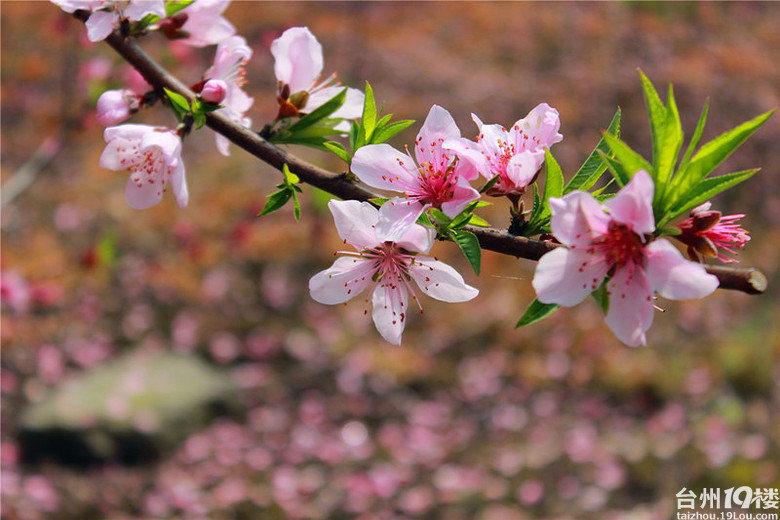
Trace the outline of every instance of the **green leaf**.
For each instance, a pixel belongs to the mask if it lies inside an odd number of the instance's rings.
[[[431,216],[440,223],[448,225],[453,221],[447,215],[440,210],[436,208],[429,208],[430,217]]]
[[[622,164],[624,170],[628,175],[628,179],[621,186],[628,182],[635,172],[643,169],[652,175],[653,169],[652,165],[646,161],[643,157],[633,150],[623,141],[611,134],[603,133],[607,143],[614,154],[616,160]],[[617,179],[620,184],[623,179]]]
[[[607,313],[609,306],[609,295],[607,291],[607,279],[605,278],[597,289],[590,294],[596,301],[599,305],[603,313]]]
[[[678,203],[678,199],[685,196],[688,191],[711,172],[732,153],[765,122],[773,114],[773,110],[744,123],[733,129],[724,133],[702,146],[692,158],[686,167],[678,172],[673,181],[670,190],[674,196],[668,197],[667,206]]]
[[[205,113],[194,113],[193,116],[193,122],[195,126],[195,129],[201,129],[205,124],[207,120]]]
[[[170,17],[192,4],[196,0],[168,0],[165,4],[166,13],[166,17]]]
[[[551,211],[549,205],[549,200],[552,196],[558,198],[562,196],[564,187],[564,180],[561,168],[548,149],[545,149],[545,160],[547,172],[544,190],[541,200],[541,204],[537,204],[536,198],[534,202],[534,209],[528,222],[527,226],[523,229],[523,233],[527,236],[541,233],[549,230],[549,225],[551,217]]]
[[[481,217],[477,215],[472,214],[470,219],[469,224],[473,226],[484,227],[490,227],[490,223]]]
[[[294,217],[296,221],[300,221],[301,213],[301,208],[299,200],[295,191],[292,192],[292,196],[294,207],[294,212],[293,210]]]
[[[469,263],[476,274],[479,275],[481,266],[481,250],[477,236],[471,232],[463,229],[454,229],[451,233],[452,238],[460,248]]]
[[[376,198],[372,198],[368,199],[368,201],[380,207],[390,200],[389,198],[382,198],[378,197]]]
[[[683,170],[688,164],[690,159],[701,138],[706,121],[708,113],[709,100],[707,100],[704,105],[693,136],[680,164],[680,170]]]
[[[663,134],[661,138],[660,147],[653,160],[655,189],[653,205],[657,215],[663,207],[666,188],[671,180],[683,141],[683,133],[679,114],[677,109],[671,84],[670,83],[667,99],[668,104]]]
[[[387,125],[392,117],[394,115],[392,114],[387,114],[380,118],[376,123],[376,128],[378,129],[383,127]]]
[[[559,304],[549,304],[541,303],[538,299],[534,299],[516,325],[515,328],[519,328],[525,326],[538,322],[555,312],[559,308]]]
[[[617,182],[620,187],[624,186],[631,180],[631,175],[626,170],[621,163],[614,158],[610,157],[603,153],[602,157],[611,173],[615,182]]]
[[[660,98],[655,88],[645,74],[640,69],[639,72],[643,89],[643,93],[649,117],[652,140],[652,153],[654,164],[658,156],[662,146],[667,118],[667,110]],[[652,169],[647,169],[648,173],[653,174]]]
[[[704,179],[680,199],[677,203],[659,222],[660,227],[695,207],[709,200],[714,196],[727,189],[746,180],[751,177],[761,169],[757,168]]]
[[[416,122],[413,120],[400,120],[388,124],[383,127],[378,127],[374,133],[370,144],[379,144],[387,141]]]
[[[607,169],[607,164],[602,158],[599,152],[606,154],[609,153],[610,149],[603,136],[597,145],[575,175],[564,188],[563,195],[575,190],[581,190],[585,191],[591,188],[598,181],[601,176]],[[619,137],[620,133],[621,110],[618,108],[607,130],[608,133]]]
[[[259,217],[267,215],[283,207],[294,195],[294,191],[289,187],[285,187],[280,190],[268,196],[268,200],[262,211],[257,216]]]
[[[296,184],[300,182],[300,178],[289,170],[289,166],[285,163],[283,166],[282,171],[285,181],[285,184],[292,185]]]
[[[497,174],[487,182],[479,191],[480,195],[485,193],[497,183],[500,178],[500,174]]]
[[[352,150],[353,156],[356,149],[357,139],[359,131],[359,126],[357,122],[353,120],[350,127],[349,137],[350,149]]]
[[[361,127],[360,131],[363,138],[363,143],[371,143],[373,134],[376,127],[376,105],[372,89],[369,83],[366,82],[365,94],[363,110],[361,120]],[[360,142],[360,135],[358,138]]]
[[[169,100],[171,108],[173,109],[179,121],[182,121],[185,115],[191,111],[190,102],[182,95],[165,88],[163,88]]]
[[[349,165],[352,158],[350,154],[342,144],[338,142],[332,141],[328,141],[323,144],[325,148],[335,154]]]
[[[343,105],[346,97],[347,88],[343,88],[341,92],[319,107],[302,117],[297,121],[288,127],[288,131],[295,133],[312,126],[331,115]]]

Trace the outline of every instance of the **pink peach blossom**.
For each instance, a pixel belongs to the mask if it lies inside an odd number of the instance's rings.
[[[605,321],[618,338],[629,346],[646,345],[645,333],[653,321],[653,293],[657,292],[668,299],[688,299],[705,297],[717,288],[718,280],[700,265],[684,259],[679,251],[666,239],[652,239],[655,223],[652,208],[654,185],[648,173],[641,169],[614,197],[601,204],[589,193],[575,191],[563,197],[550,199],[552,214],[551,227],[557,239],[565,246],[545,254],[538,263],[532,283],[540,302],[569,306],[576,305],[600,286],[605,277],[609,276],[606,289],[610,300]]]
[[[275,60],[274,69],[278,82],[277,97],[280,104],[279,119],[308,113],[320,106],[340,93],[343,88],[338,83],[334,74],[323,81],[319,81],[324,65],[322,46],[307,27],[294,27],[287,30],[271,44],[271,52]],[[361,116],[365,95],[357,89],[349,88],[343,105],[329,117],[335,118],[354,119]],[[347,131],[350,126],[344,122],[336,126],[337,129]]]
[[[135,209],[146,209],[160,202],[163,193],[170,183],[179,207],[184,208],[188,202],[188,192],[185,175],[185,170],[181,155],[181,140],[176,132],[163,127],[128,124],[106,128],[103,134],[107,144],[100,158],[101,167],[117,171],[127,170],[131,175],[126,185],[126,201]]]
[[[251,120],[243,114],[252,106],[254,100],[246,94],[242,88],[246,82],[245,78],[246,72],[244,67],[253,53],[242,36],[232,36],[220,42],[217,48],[213,65],[205,72],[204,77],[207,81],[220,80],[224,82],[227,88],[225,95],[221,103],[224,107],[217,111],[246,127],[251,126]],[[229,140],[217,132],[216,141],[218,150],[225,156],[229,156]]]
[[[433,105],[415,141],[415,160],[408,153],[404,154],[385,144],[370,145],[359,148],[353,158],[351,168],[355,175],[369,186],[402,193],[386,202],[380,210],[381,218],[376,232],[387,240],[399,239],[416,221],[423,212],[432,207],[439,209],[451,218],[463,211],[470,202],[479,199],[479,192],[469,185],[469,181],[477,177],[478,173],[471,163],[461,161],[457,155],[443,148],[442,144],[449,139],[460,138],[460,131],[449,112],[438,105]]]
[[[449,141],[445,146],[473,163],[481,175],[489,180],[498,175],[498,181],[488,190],[487,195],[521,195],[529,184],[533,182],[544,160],[545,149],[562,140],[563,136],[559,133],[560,121],[558,111],[547,104],[543,103],[535,107],[526,117],[519,120],[508,130],[497,124],[485,125],[475,114],[471,115],[480,130],[475,142],[464,139]]]
[[[346,302],[365,290],[369,288],[373,309],[373,321],[381,335],[391,344],[400,344],[408,310],[408,293],[412,292],[412,299],[416,301],[417,297],[411,283],[412,279],[423,292],[436,299],[447,302],[461,302],[470,300],[477,296],[478,291],[465,283],[462,277],[451,267],[433,258],[417,255],[428,253],[434,242],[434,230],[414,223],[398,240],[389,241],[377,233],[376,227],[379,221],[379,212],[367,202],[330,200],[329,205],[340,237],[353,246],[359,252],[340,252],[343,256],[337,259],[333,266],[311,278],[309,288],[313,299],[324,304],[337,304]]]
[[[106,126],[111,126],[116,125],[126,120],[139,109],[142,97],[130,90],[125,89],[119,90],[109,90],[102,93],[97,102],[97,109],[96,118],[99,124]]]

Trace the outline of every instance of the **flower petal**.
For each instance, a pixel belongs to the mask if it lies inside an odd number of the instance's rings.
[[[645,333],[651,325],[653,320],[653,312],[652,291],[643,270],[630,264],[621,268],[618,268],[607,286],[609,297],[609,307],[605,320],[617,338],[627,345],[633,347],[646,345],[646,338]]]
[[[479,147],[479,145],[465,138],[447,139],[442,145],[442,149],[451,151],[455,155],[459,157],[462,162],[468,162],[474,170],[489,180],[496,175],[491,172],[487,160]],[[469,180],[474,180],[465,175],[463,176]]]
[[[441,208],[444,213],[451,218],[455,217],[459,214],[472,202],[480,198],[480,193],[469,184],[465,177],[459,177],[455,185],[452,189],[452,198],[441,204]]]
[[[179,160],[177,164],[169,169],[169,176],[170,184],[176,199],[178,206],[183,209],[187,206],[189,198],[188,188],[186,180],[184,162]]]
[[[181,139],[171,131],[160,131],[154,130],[144,134],[141,140],[140,146],[140,150],[144,152],[156,147],[160,149],[164,156],[166,165],[173,165],[181,160]]]
[[[572,306],[581,302],[586,296],[599,287],[610,268],[605,258],[580,251],[559,247],[541,257],[537,265],[532,283],[537,295],[538,300],[543,303],[553,303],[565,306]]]
[[[476,297],[480,291],[466,284],[463,278],[454,268],[440,261],[428,258],[416,258],[410,269],[410,275],[425,294],[441,301],[454,303],[468,301]]]
[[[396,150],[388,144],[377,144],[360,147],[355,153],[351,165],[352,172],[362,181],[372,187],[398,192],[402,192],[419,186],[419,173],[413,160],[408,156]]]
[[[512,157],[507,165],[507,177],[511,182],[515,191],[522,191],[533,181],[544,160],[544,152],[525,151]]]
[[[416,200],[412,200],[396,197],[383,204],[379,211],[379,221],[376,228],[376,237],[382,241],[398,241],[402,239],[408,231],[416,222],[420,216],[430,205],[425,205]]]
[[[103,40],[113,31],[115,23],[119,21],[119,14],[113,11],[97,11],[92,13],[85,24],[87,31],[87,36],[90,41],[95,42]]]
[[[643,170],[639,170],[634,175],[630,182],[623,187],[615,196],[605,202],[604,206],[615,221],[628,226],[638,235],[652,233],[655,229],[655,223],[652,206],[654,194],[654,184],[649,174]]]
[[[134,175],[131,175],[126,184],[125,196],[127,202],[131,207],[141,210],[146,209],[157,204],[161,201],[163,191],[161,181],[162,175],[150,179],[154,182],[137,182],[133,180]]]
[[[323,54],[321,45],[307,27],[294,27],[287,30],[271,44],[271,52],[275,59],[274,68],[277,80],[289,85],[291,94],[310,88],[319,76],[323,68]]]
[[[707,273],[703,266],[685,259],[679,251],[667,240],[660,239],[652,242],[646,247],[647,259],[645,268],[651,288],[666,298],[676,300],[701,298],[710,294],[718,287],[719,283],[716,277]]]
[[[368,259],[358,257],[344,256],[337,259],[331,267],[314,275],[309,282],[309,288],[311,296],[317,302],[330,305],[344,303],[363,291],[372,281],[372,275],[375,269],[374,263]]]
[[[352,245],[359,251],[373,248],[379,245],[382,241],[377,238],[375,228],[379,218],[379,211],[369,203],[350,200],[344,201],[332,200],[327,203],[334,219],[338,234],[343,240]]]
[[[427,254],[430,250],[435,240],[435,231],[429,227],[417,224],[413,224],[409,228],[399,239],[395,240],[397,246],[404,249],[409,252]]]
[[[421,165],[426,162],[436,165],[437,169],[444,170],[451,159],[441,146],[444,141],[448,139],[461,137],[461,133],[450,113],[445,109],[437,105],[433,105],[428,114],[425,121],[418,134],[415,143],[415,154],[417,162]]]
[[[587,247],[595,238],[606,233],[610,219],[596,199],[591,194],[581,191],[574,191],[561,198],[550,197],[549,202],[551,210],[551,228],[556,238],[563,244],[575,249],[581,249]]]
[[[405,325],[408,306],[408,295],[406,287],[388,280],[384,282],[374,290],[372,297],[372,318],[377,329],[384,339],[392,344],[400,345],[402,335]]]
[[[558,111],[546,103],[541,103],[531,110],[526,117],[516,122],[511,131],[518,151],[523,150],[539,150],[546,147],[549,148],[554,144],[561,141],[564,137],[559,133],[560,125],[560,120]]]

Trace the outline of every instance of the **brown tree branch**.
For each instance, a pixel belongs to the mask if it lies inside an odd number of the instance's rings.
[[[284,164],[304,182],[321,189],[340,198],[364,201],[377,196],[349,179],[345,174],[334,173],[297,158],[265,140],[255,132],[236,123],[218,112],[207,114],[207,125],[252,155],[280,170]],[[182,95],[191,100],[196,96],[188,87],[153,60],[134,42],[116,31],[105,40],[118,54],[142,74],[148,83],[158,90],[166,88]],[[481,248],[521,258],[537,260],[547,252],[558,246],[557,244],[512,235],[501,229],[466,226],[467,230],[477,235]],[[762,294],[767,289],[767,279],[761,272],[751,268],[734,268],[726,266],[706,266],[707,271],[719,278],[720,288],[736,290],[751,294]],[[77,19],[86,20],[84,14],[76,13]]]

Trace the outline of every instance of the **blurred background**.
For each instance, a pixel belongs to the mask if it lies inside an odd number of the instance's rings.
[[[761,297],[721,290],[701,301],[660,301],[647,348],[630,349],[614,338],[592,300],[519,331],[513,327],[532,298],[533,263],[486,252],[478,279],[451,243],[437,243],[432,253],[454,266],[482,292],[474,303],[457,305],[424,300],[425,315],[409,321],[401,348],[386,344],[374,329],[361,301],[328,308],[309,299],[307,281],[330,264],[340,244],[322,195],[305,187],[303,219],[296,224],[289,207],[261,219],[256,217],[280,175],[234,146],[230,158],[217,154],[210,129],[195,132],[183,143],[191,203],[180,211],[169,193],[159,205],[139,213],[124,202],[125,174],[99,168],[103,129],[94,120],[94,102],[104,89],[125,86],[130,71],[106,45],[86,42],[83,26],[47,2],[2,2],[2,436],[2,517],[6,519],[252,518],[639,519],[671,518],[681,488],[780,488],[779,365],[780,119],[776,115],[718,170],[723,173],[761,166],[763,172],[713,201],[725,213],[740,213],[753,238],[738,259],[767,273],[771,289]],[[361,88],[367,79],[387,111],[419,122],[392,140],[395,146],[412,142],[432,103],[448,108],[467,137],[475,134],[470,112],[490,123],[511,124],[542,101],[559,109],[564,140],[552,149],[568,178],[579,168],[619,105],[623,111],[623,139],[648,156],[651,142],[636,68],[641,68],[663,93],[672,81],[687,136],[691,134],[705,99],[711,100],[704,141],[780,104],[780,5],[773,3],[378,3],[234,2],[225,13],[255,51],[247,69],[253,127],[259,129],[277,114],[270,42],[289,26],[307,25],[324,46],[326,75],[335,70],[344,83]],[[194,84],[213,59],[214,50],[172,46],[153,33],[141,45],[186,82]],[[314,150],[291,151],[335,172],[345,167],[337,158]],[[156,106],[131,121],[174,126],[173,114]],[[482,215],[498,228],[508,225],[508,208],[499,198]]]

